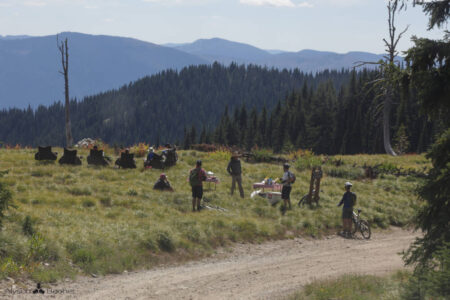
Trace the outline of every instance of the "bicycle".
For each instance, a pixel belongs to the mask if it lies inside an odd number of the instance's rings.
[[[297,205],[299,206],[297,207],[302,207],[306,205],[307,204],[312,205],[312,203],[313,201],[317,204],[315,205],[318,206],[318,202],[316,202],[313,200],[310,201],[309,200],[309,193],[307,194],[305,194],[299,201]],[[314,191],[313,189],[311,197],[313,197],[315,193],[315,189]]]
[[[299,201],[298,204],[299,208],[300,207],[304,206],[307,202],[309,194],[304,195]]]
[[[358,230],[360,231],[364,239],[370,239],[371,235],[371,230],[368,221],[364,220],[360,218],[360,215],[362,211],[361,209],[357,209],[358,213],[353,212],[352,217],[352,221],[354,225],[352,231],[353,236]]]

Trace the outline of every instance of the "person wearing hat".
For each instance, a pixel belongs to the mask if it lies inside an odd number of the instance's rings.
[[[244,191],[242,185],[242,174],[241,161],[239,160],[240,154],[239,156],[238,152],[234,152],[231,157],[230,161],[227,167],[227,172],[231,175],[232,179],[231,191],[231,195],[233,195],[235,188],[236,182],[237,182],[241,198],[244,198]]]
[[[171,186],[170,182],[168,181],[167,177],[163,172],[160,176],[160,177],[155,184],[153,188],[155,190],[165,191],[169,191],[173,192],[174,190]]]
[[[291,172],[289,171],[290,167],[291,166],[287,163],[286,162],[283,166],[284,174],[283,172],[283,177],[281,178],[281,182],[283,185],[281,195],[282,193],[282,198],[284,202],[284,206],[285,210],[287,208],[291,209],[290,193],[291,193],[292,188],[291,184],[295,181],[295,175]]]
[[[342,235],[346,237],[351,237],[352,221],[353,207],[356,203],[357,198],[356,194],[350,191],[352,185],[350,182],[346,182],[345,185],[345,189],[346,191],[343,196],[341,200],[337,206],[339,207],[339,206],[343,205],[342,217],[343,223],[343,230]]]
[[[199,160],[196,162],[196,166],[194,169],[190,170],[189,178],[189,182],[192,188],[192,211],[200,211],[201,207],[201,201],[203,194],[203,183],[206,179],[206,173],[204,169],[202,169],[202,162],[203,161]]]
[[[153,147],[149,147],[148,152],[147,158],[147,162],[149,162],[153,159],[155,155]]]

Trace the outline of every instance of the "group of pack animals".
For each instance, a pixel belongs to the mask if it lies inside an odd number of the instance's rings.
[[[163,169],[175,165],[178,159],[175,147],[168,147],[167,149],[163,150],[161,155],[156,155],[149,161],[144,161],[144,167],[149,167],[157,169]],[[88,165],[107,166],[110,164],[111,160],[109,157],[104,155],[104,151],[95,147],[89,151],[91,152],[87,158]],[[132,169],[136,168],[136,162],[134,158],[134,154],[130,152],[126,149],[114,163],[120,168],[127,169]],[[65,148],[63,155],[58,162],[62,165],[82,165],[81,157],[77,156],[77,150],[72,150]],[[57,161],[57,152],[52,152],[52,146],[43,147],[39,146],[38,151],[35,155],[35,160],[42,161]]]

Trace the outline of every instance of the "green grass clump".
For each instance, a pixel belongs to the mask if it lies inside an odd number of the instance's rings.
[[[399,271],[392,275],[384,277],[380,277],[369,275],[345,275],[336,279],[320,281],[314,282],[305,286],[302,291],[288,298],[291,300],[324,300],[335,299],[358,300],[377,300],[381,299],[388,300],[401,299],[402,295],[402,287],[410,276],[408,272]]]
[[[362,168],[358,167],[354,167],[347,165],[342,166],[338,167],[334,166],[328,166],[328,165],[323,167],[323,170],[325,174],[332,177],[341,178],[345,179],[352,180],[360,179],[364,177],[364,171]]]
[[[256,162],[270,162],[272,156],[273,158],[274,154],[271,150],[265,149],[256,149],[252,151],[252,152],[254,156],[255,157],[253,157]]]
[[[297,159],[296,163],[295,161],[295,166],[297,170],[302,171],[310,169],[314,167],[317,167],[322,165],[322,158],[319,156],[310,155],[306,155]]]
[[[82,203],[83,207],[92,207],[96,206],[95,202],[91,199],[84,199]]]
[[[172,252],[175,250],[175,246],[171,236],[169,233],[165,232],[159,232],[157,236],[157,241],[159,248],[163,251],[168,252]]]
[[[414,192],[421,179],[413,177],[396,177],[388,174],[372,180],[359,177],[360,168],[352,168],[355,165],[392,163],[399,167],[423,169],[429,164],[421,155],[402,157],[395,160],[385,155],[338,156],[345,164],[337,168],[332,164],[324,165],[319,208],[297,207],[296,203],[308,192],[311,172],[309,166],[322,161],[321,157],[301,153],[298,161],[308,161],[291,167],[297,178],[291,194],[293,207],[283,217],[278,207],[271,207],[266,200],[260,197],[250,198],[253,183],[262,181],[265,177],[278,178],[283,174],[282,164],[264,163],[247,163],[242,158],[244,199],[236,192],[234,196],[230,196],[231,179],[225,170],[231,155],[225,151],[210,152],[180,151],[178,164],[164,171],[175,189],[174,193],[154,191],[152,188],[162,170],[143,170],[140,160],[136,170],[118,170],[111,166],[102,168],[87,166],[84,160],[82,167],[61,166],[57,164],[42,164],[34,161],[34,150],[12,150],[0,149],[0,159],[3,168],[11,170],[1,180],[12,192],[16,208],[5,211],[4,227],[0,235],[0,276],[18,276],[28,275],[31,279],[47,282],[82,272],[98,274],[118,273],[135,268],[149,268],[169,259],[178,260],[210,254],[216,247],[227,246],[235,242],[260,242],[271,239],[281,239],[299,235],[319,237],[334,230],[339,230],[341,225],[341,210],[335,207],[343,195],[345,181],[351,180],[358,198],[357,207],[362,208],[362,216],[370,222],[373,228],[386,228],[391,225],[403,226],[408,223],[419,205]],[[224,210],[204,210],[198,213],[191,212],[191,189],[187,179],[190,170],[198,159],[202,160],[205,169],[214,173],[221,181],[217,186],[205,184],[204,196],[210,206],[219,207]],[[80,150],[80,155],[87,157],[87,150]],[[27,215],[30,222],[25,226]]]

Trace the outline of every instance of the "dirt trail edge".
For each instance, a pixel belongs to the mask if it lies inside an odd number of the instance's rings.
[[[269,242],[258,245],[247,244],[235,246],[231,252],[218,254],[210,258],[180,266],[168,267],[100,278],[82,278],[73,283],[59,284],[55,289],[75,290],[73,295],[56,296],[60,299],[183,299],[273,299],[289,295],[313,280],[331,278],[348,273],[382,275],[402,268],[403,262],[399,253],[408,247],[418,234],[396,228],[392,228],[389,232],[375,233],[371,240],[349,239],[333,236],[319,240],[299,239]],[[29,299],[36,299],[34,295],[30,295]]]

